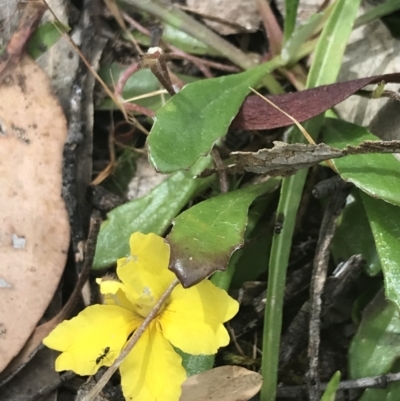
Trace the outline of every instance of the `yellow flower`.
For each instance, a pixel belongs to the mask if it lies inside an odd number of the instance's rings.
[[[81,375],[93,375],[100,366],[110,366],[117,357],[131,334],[136,330],[175,277],[168,269],[170,249],[161,237],[151,234],[133,233],[130,239],[131,256],[118,260],[117,269],[118,281],[107,278],[98,280],[105,304],[89,306],[76,317],[57,326],[43,341],[46,346],[62,352],[56,360],[56,371],[71,370]],[[186,290],[179,284],[173,291],[156,318],[152,321],[131,351],[120,366],[121,382],[124,395],[127,400],[142,401],[178,401],[181,391],[181,385],[187,374],[181,364],[181,358],[175,351],[173,346],[189,354],[215,354],[219,347],[229,344],[229,336],[223,324],[238,312],[238,303],[228,296],[226,292],[216,287],[210,281],[206,280]]]

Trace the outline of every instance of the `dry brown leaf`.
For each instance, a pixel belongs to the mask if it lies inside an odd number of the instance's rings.
[[[357,146],[348,146],[342,149],[331,147],[323,143],[317,144],[290,144],[278,141],[274,141],[274,147],[270,149],[261,149],[256,152],[231,152],[232,159],[235,164],[230,165],[226,168],[228,173],[249,172],[260,174],[268,174],[272,176],[282,176],[287,177],[293,174],[299,169],[308,168],[321,162],[346,156],[351,155],[373,153],[400,153],[400,141],[366,141],[362,142]]]
[[[69,226],[65,206],[61,197],[62,181],[61,171],[63,146],[67,133],[66,119],[58,102],[53,94],[46,75],[29,57],[24,56],[19,63],[0,77],[0,98],[5,100],[0,105],[0,297],[0,373],[22,348],[39,321],[53,296],[63,271],[66,259],[69,241]]]
[[[251,371],[239,366],[222,366],[190,377],[183,383],[180,401],[247,401],[260,391],[262,384],[262,377],[259,373]]]

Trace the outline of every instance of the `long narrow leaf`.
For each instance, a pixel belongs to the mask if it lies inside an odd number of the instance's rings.
[[[285,0],[285,9],[284,32],[284,39],[285,43],[289,40],[293,33],[296,25],[297,12],[299,1],[300,0]]]
[[[294,228],[295,220],[303,189],[307,171],[304,170],[289,178],[283,180],[279,205],[277,214],[284,218],[282,233],[274,235],[269,266],[269,279],[265,312],[263,347],[262,370],[264,384],[261,391],[261,401],[275,401],[278,366],[280,337],[282,322],[282,310],[286,273]],[[336,4],[319,39],[313,64],[309,75],[307,84],[308,88],[335,82],[339,72],[343,55],[359,5],[360,0],[349,1],[345,0],[339,0]],[[323,121],[323,117],[317,117],[305,124],[309,133],[315,138],[318,133]],[[292,137],[294,141],[298,142],[302,140],[300,133],[297,129]]]

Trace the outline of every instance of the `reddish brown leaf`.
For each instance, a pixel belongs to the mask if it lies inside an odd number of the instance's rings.
[[[271,101],[287,113],[300,122],[307,120],[325,111],[341,102],[365,86],[369,84],[377,83],[382,81],[394,83],[400,83],[400,73],[393,73],[364,78],[322,86],[298,92],[285,94],[281,95],[267,96]],[[256,130],[270,129],[292,125],[293,121],[258,96],[253,95],[246,98],[231,126],[235,129]]]

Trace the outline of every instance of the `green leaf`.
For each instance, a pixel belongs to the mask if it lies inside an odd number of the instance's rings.
[[[112,174],[106,178],[102,184],[106,190],[122,196],[126,194],[129,184],[133,177],[135,173],[136,169],[136,159],[140,156],[136,152],[129,148],[128,149],[124,149],[117,159],[115,164],[115,168]]]
[[[138,71],[129,78],[124,87],[123,94],[123,99],[130,99],[156,91],[160,89],[160,84],[150,69],[143,69]],[[99,69],[99,74],[108,87],[113,88],[118,81],[121,74],[128,68],[117,63],[112,63],[111,65],[103,66]],[[154,111],[160,109],[171,96],[168,94],[161,94],[137,100],[134,103]],[[104,101],[97,109],[105,110],[118,108],[110,98],[106,98]],[[196,81],[198,79],[186,75],[178,74],[177,75],[182,81],[187,83]]]
[[[366,389],[358,401],[398,401],[400,392],[400,382],[392,382],[388,384],[386,388],[382,389]],[[394,364],[392,370],[391,368],[391,373],[396,373],[400,371],[400,362],[398,359]]]
[[[282,49],[281,55],[282,59],[286,63],[288,63],[294,59],[301,46],[306,41],[312,36],[314,32],[317,27],[321,22],[323,18],[323,13],[318,13],[313,15],[302,25],[297,28],[289,39],[285,43]]]
[[[348,259],[351,255],[361,254],[366,261],[366,270],[369,275],[373,276],[377,274],[381,271],[381,267],[370,225],[358,189],[354,189],[349,197],[346,205],[339,220],[339,224],[335,232],[331,248],[336,264]]]
[[[335,82],[341,67],[343,55],[350,35],[353,28],[353,24],[360,4],[360,0],[337,0],[330,16],[323,30],[316,46],[315,55],[309,74],[307,87],[314,87],[319,85],[328,84]]]
[[[366,389],[363,394],[357,401],[399,401],[400,387],[400,382],[393,382],[388,384],[387,388],[383,389]],[[399,366],[395,372],[399,372],[400,368]]]
[[[179,172],[172,175],[151,191],[148,195],[125,204],[116,208],[108,214],[108,220],[103,223],[98,238],[93,269],[101,269],[111,266],[116,260],[129,254],[129,239],[131,234],[136,231],[144,233],[155,233],[161,236],[170,225],[172,220],[195,194],[200,192],[210,185],[214,178],[198,179],[192,178],[209,165],[210,159],[206,158],[199,161],[190,172]]]
[[[232,281],[231,288],[240,289],[245,281],[254,281],[259,279],[260,275],[266,273],[268,268],[268,261],[270,253],[270,249],[272,241],[272,230],[267,230],[265,221],[262,221],[256,228],[251,236],[247,239],[243,249],[236,251],[235,254],[240,252],[240,257],[236,265],[235,273]]]
[[[364,192],[374,197],[382,199],[393,204],[400,205],[400,162],[391,154],[367,154],[363,155],[348,156],[333,161],[343,179],[353,183]],[[361,142],[367,140],[380,140],[365,128],[337,119],[326,119],[323,129],[323,141],[329,145],[339,148],[342,148],[348,145],[357,145]]]
[[[337,371],[332,377],[329,382],[320,400],[321,401],[335,401],[336,394],[340,381],[341,375],[340,371]]]
[[[61,37],[63,32],[67,32],[71,29],[69,27],[64,25],[59,22],[49,22],[42,25],[36,29],[30,38],[27,46],[28,52],[31,57],[36,60],[38,58],[53,46]]]
[[[171,249],[170,269],[176,273],[184,287],[189,287],[197,283],[218,270],[225,270],[232,253],[243,246],[243,239],[248,219],[247,216],[249,207],[256,197],[267,191],[272,186],[277,184],[273,181],[251,186],[224,194],[197,204],[181,214],[174,221],[174,226],[167,239]]]
[[[221,56],[221,53],[188,34],[179,29],[167,24],[163,24],[163,31],[162,40],[188,53],[200,55]],[[138,42],[146,46],[150,46],[150,37],[143,34],[139,32],[135,31],[133,35]]]
[[[400,4],[399,0],[386,0],[383,4],[379,4],[365,12],[366,13],[357,18],[355,22],[355,28],[371,22],[375,20],[379,19],[400,9]],[[396,25],[398,26],[398,21],[396,21]]]
[[[233,254],[229,261],[227,269],[223,272],[219,271],[215,272],[211,278],[211,281],[218,287],[227,291],[231,287],[231,283],[237,270],[239,264],[242,260],[251,250],[246,249],[246,251],[242,248],[233,253]],[[255,236],[258,228],[262,226],[265,230],[265,223],[258,224],[261,217],[270,204],[272,197],[269,193],[265,196],[262,196],[255,200],[249,211],[248,218],[248,224],[246,228],[245,239],[247,241],[252,241],[253,235]],[[185,368],[189,377],[190,376],[211,369],[214,365],[215,359],[215,355],[192,355],[186,354],[181,351],[179,353],[182,357],[182,364]],[[269,182],[270,186],[268,192],[274,191],[278,186],[281,180],[276,178],[271,178]],[[266,259],[263,258],[258,262],[263,264],[264,271],[266,268]],[[247,270],[249,270],[249,265],[247,265]],[[264,243],[264,248],[267,248]]]
[[[391,369],[393,364],[400,356],[400,320],[398,308],[395,304],[386,301],[381,290],[364,311],[363,318],[355,336],[352,341],[349,351],[349,377],[353,379],[384,374],[388,373]]]
[[[275,68],[278,62],[274,60],[254,69],[238,74],[200,81],[188,85],[172,98],[157,112],[155,122],[148,138],[149,156],[151,161],[157,170],[166,173],[189,168],[202,156],[209,154],[214,144],[225,135],[228,128],[249,90],[249,86],[255,86],[263,77],[266,73]]]
[[[378,199],[375,199],[362,193],[362,199],[371,227],[380,261],[384,275],[385,291],[387,299],[393,301],[400,309],[400,248],[399,244],[400,234],[400,208]]]
[[[282,325],[283,301],[287,269],[296,216],[302,194],[307,173],[305,169],[298,172],[293,176],[282,181],[281,196],[276,214],[284,217],[283,229],[280,234],[275,234],[273,238],[269,263],[269,277],[266,302],[263,337],[263,351],[261,372],[264,379],[260,397],[260,401],[274,401],[276,397],[276,388],[278,377],[279,350]],[[338,0],[333,9],[317,43],[315,55],[307,81],[307,88],[311,88],[316,86],[335,82],[341,67],[344,50],[352,29],[353,23],[361,0]],[[323,115],[306,122],[305,127],[315,140],[318,136],[323,120]],[[291,142],[300,142],[305,141],[298,128],[291,137]]]
[[[297,13],[298,6],[299,2],[299,0],[285,0],[285,8],[284,31],[284,39],[285,43],[291,38],[292,34],[294,31],[296,25]]]

